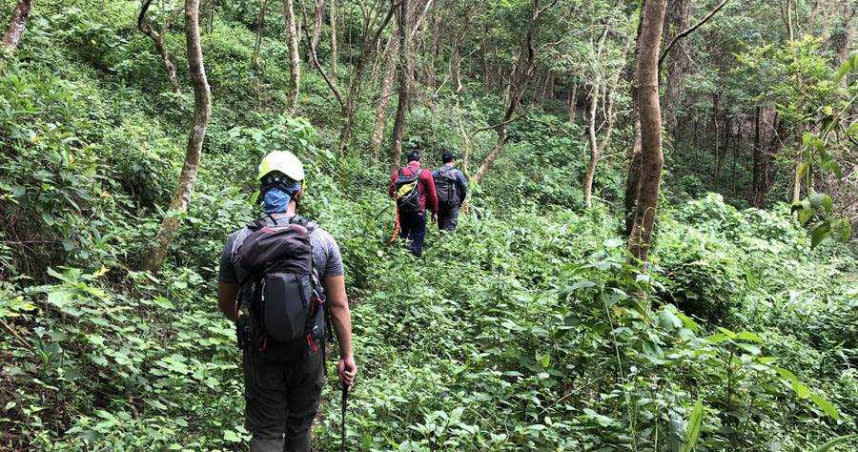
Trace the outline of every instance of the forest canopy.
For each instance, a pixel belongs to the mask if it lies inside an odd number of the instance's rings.
[[[262,215],[257,165],[272,151],[292,151],[304,164],[300,214],[322,225],[340,245],[359,375],[351,391],[344,435],[347,450],[383,451],[652,450],[845,451],[858,449],[858,241],[858,67],[855,0],[641,0],[508,0],[495,3],[453,0],[0,0],[0,451],[246,450],[252,433],[244,426],[245,388],[235,326],[217,310],[218,263],[228,235]],[[457,229],[448,233],[427,222],[423,257],[415,257],[392,235],[399,218],[388,192],[391,175],[417,149],[427,170],[439,168],[446,150],[469,181]],[[341,447],[340,392],[331,362],[320,411],[312,430],[314,451]]]

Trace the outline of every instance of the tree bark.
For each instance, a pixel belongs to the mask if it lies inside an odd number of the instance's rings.
[[[853,20],[857,10],[853,6],[851,0],[844,0],[841,7],[843,22],[840,31],[833,36],[833,40],[837,66],[842,65],[848,58],[850,54],[850,48],[854,35],[854,31]],[[844,76],[843,83],[845,84],[847,79]]]
[[[584,186],[584,203],[587,207],[591,207],[592,187],[596,166],[600,153],[596,133],[596,112],[600,91],[598,86],[592,86],[589,97],[587,113],[588,117],[588,142],[590,150],[590,158],[585,175]]]
[[[166,19],[161,28],[160,32],[155,31],[152,27],[147,15],[148,9],[153,0],[145,0],[142,6],[141,11],[138,17],[138,27],[140,31],[150,38],[153,42],[165,68],[171,86],[172,92],[176,94],[180,93],[180,88],[177,75],[177,71],[167,48],[166,48],[164,35],[166,34],[173,19],[171,18]]]
[[[408,13],[407,0],[399,0],[400,3],[397,14],[399,34],[399,56],[396,66],[399,80],[397,108],[392,137],[391,167],[394,169],[400,166],[402,146],[402,139],[406,125],[406,115],[408,110],[409,96],[410,62],[409,59],[409,40]]]
[[[570,124],[575,124],[576,117],[577,99],[577,95],[578,83],[573,82],[572,88],[569,93],[568,100],[568,109],[567,109],[569,121]]]
[[[157,271],[162,265],[170,245],[178,230],[179,224],[178,215],[187,211],[193,191],[200,164],[202,148],[211,111],[211,94],[206,75],[200,39],[199,16],[199,0],[185,0],[185,30],[190,76],[194,90],[195,108],[192,128],[188,139],[185,159],[169,209],[163,221],[151,251],[144,263],[144,268],[151,271]]]
[[[26,27],[26,24],[30,16],[35,0],[19,0],[12,13],[12,16],[3,37],[3,44],[10,52],[14,52],[17,48],[19,44]]]
[[[678,41],[676,45],[669,50],[668,73],[665,97],[665,116],[668,123],[674,126],[676,122],[675,108],[682,90],[684,76],[691,64],[687,40],[682,39]],[[664,27],[664,41],[668,42],[673,39],[682,31],[688,27],[692,4],[691,0],[669,0]]]
[[[370,147],[371,153],[374,160],[378,160],[386,125],[387,111],[390,103],[390,99],[393,82],[396,72],[397,55],[399,51],[399,41],[398,30],[396,30],[389,40],[385,50],[385,61],[384,72],[382,77],[381,90],[379,102],[376,108],[375,121],[375,128],[371,138]]]
[[[641,164],[640,185],[636,211],[628,245],[630,253],[639,260],[646,261],[652,242],[652,234],[655,222],[659,196],[661,172],[664,160],[662,151],[661,134],[661,112],[659,100],[658,71],[658,63],[662,29],[665,14],[666,0],[648,0],[644,3],[636,68],[641,127]]]
[[[757,207],[761,206],[762,172],[762,165],[763,153],[760,141],[760,132],[761,108],[759,105],[755,107],[754,128],[753,150],[752,183],[752,193],[753,205]]]
[[[300,68],[299,39],[297,29],[297,23],[292,0],[283,0],[284,8],[284,17],[286,22],[287,32],[287,38],[290,57],[290,74],[289,93],[287,101],[286,112],[290,114],[294,112],[298,102],[300,85]]]
[[[338,56],[337,41],[337,30],[336,26],[337,22],[337,17],[336,0],[330,0],[330,10],[329,14],[330,16],[329,23],[330,21],[331,41],[331,77],[336,84],[338,74],[338,64],[337,60]]]
[[[320,41],[322,25],[323,15],[324,6],[325,0],[315,0],[314,21],[314,25],[311,39],[310,44],[312,51],[317,53],[319,41]]]
[[[259,56],[263,39],[265,26],[265,16],[268,0],[262,0],[260,7],[260,11],[257,20],[256,40],[255,43],[251,61],[254,69],[258,69],[259,65]]]
[[[395,8],[395,4],[391,2],[391,6],[386,15],[379,25],[374,34],[370,36],[371,19],[366,18],[363,27],[360,56],[355,64],[350,80],[348,93],[343,104],[343,114],[345,118],[340,134],[338,147],[341,154],[345,154],[349,141],[350,143],[353,126],[356,120],[354,104],[358,99],[362,90],[364,70],[374,48],[379,41],[381,33],[386,27],[393,15]]]

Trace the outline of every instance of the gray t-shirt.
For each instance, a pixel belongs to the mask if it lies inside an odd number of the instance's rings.
[[[333,237],[327,231],[317,226],[310,232],[310,239],[313,250],[313,262],[321,281],[330,276],[339,276],[344,274],[343,262],[339,248]],[[233,265],[232,259],[233,249],[236,242],[242,242],[250,232],[246,227],[234,232],[228,237],[221,255],[218,281],[228,283],[237,284],[243,280],[247,273],[242,267]],[[286,222],[289,217],[277,217],[278,222]],[[268,223],[273,225],[272,221],[268,219]]]

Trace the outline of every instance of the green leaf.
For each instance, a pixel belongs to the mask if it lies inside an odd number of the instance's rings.
[[[233,443],[240,442],[241,440],[237,433],[231,430],[225,430],[223,434],[223,437],[224,441]]]
[[[812,228],[811,233],[811,249],[815,248],[819,243],[830,235],[831,229],[830,223],[827,221],[823,221],[818,223]]]
[[[832,418],[836,420],[840,418],[840,415],[836,407],[829,401],[821,396],[817,394],[810,394],[809,399],[821,409],[822,409],[825,414]]]
[[[703,406],[702,399],[698,398],[698,399],[689,417],[686,429],[685,441],[682,445],[681,452],[690,452],[694,450],[701,431],[703,416]]]

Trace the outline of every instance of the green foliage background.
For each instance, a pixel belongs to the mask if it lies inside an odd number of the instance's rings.
[[[739,210],[688,181],[668,188],[650,269],[631,267],[619,234],[623,168],[619,161],[601,165],[596,178],[600,202],[583,210],[578,182],[584,170],[585,141],[582,131],[548,111],[531,113],[531,121],[511,125],[509,147],[472,201],[471,212],[452,236],[428,233],[428,249],[422,261],[386,243],[391,225],[390,201],[385,197],[386,167],[360,155],[372,127],[372,104],[359,110],[358,143],[348,157],[334,157],[338,109],[318,75],[305,68],[299,116],[282,116],[288,72],[285,45],[275,36],[265,36],[258,69],[251,66],[254,15],[233,1],[220,10],[202,40],[215,104],[196,192],[164,271],[156,275],[136,271],[160,222],[181,164],[192,101],[183,74],[183,94],[172,95],[150,42],[134,28],[135,2],[40,2],[17,56],[0,67],[0,194],[0,319],[4,324],[0,356],[0,448],[14,450],[239,450],[245,448],[240,360],[231,325],[217,313],[214,293],[217,259],[226,235],[253,217],[253,169],[262,155],[275,148],[292,149],[308,162],[308,198],[303,208],[335,236],[343,250],[353,311],[359,379],[352,396],[347,437],[352,450],[745,450],[809,450],[854,431],[858,407],[858,256],[849,244],[825,242],[810,252],[810,239],[786,206]],[[431,151],[461,145],[458,129],[490,125],[498,99],[486,98],[475,80],[459,98],[442,91],[429,108],[414,107],[408,138]],[[338,446],[338,386],[331,380],[315,434],[318,446],[327,451]],[[181,30],[171,31],[167,41],[180,69],[185,67]],[[491,145],[491,133],[474,136],[475,162]],[[846,451],[857,443],[845,437],[836,447]]]

